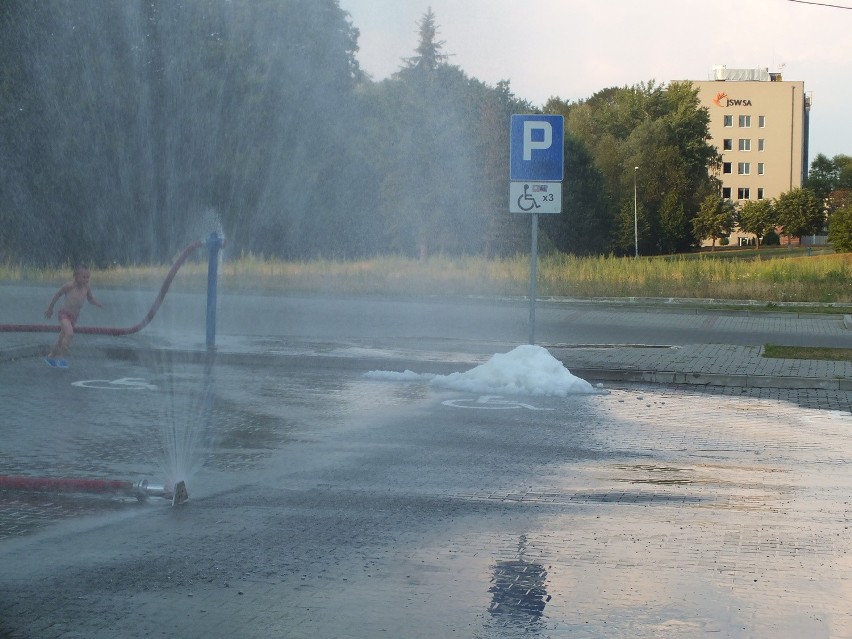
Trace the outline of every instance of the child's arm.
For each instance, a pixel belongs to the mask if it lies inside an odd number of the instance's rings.
[[[62,296],[66,294],[73,284],[71,283],[66,283],[56,292],[51,301],[45,313],[45,318],[50,318],[53,313],[53,308],[56,303]]]
[[[87,298],[88,302],[100,308],[103,308],[103,304],[96,300],[91,289],[88,289],[87,296]]]

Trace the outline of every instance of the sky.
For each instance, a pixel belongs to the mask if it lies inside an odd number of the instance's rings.
[[[340,0],[341,8],[350,13],[353,25],[360,30],[358,59],[362,69],[378,82],[401,68],[403,58],[412,56],[418,43],[418,22],[431,6],[445,54],[468,75],[494,87],[499,80],[509,80],[514,95],[540,107],[552,96],[569,102],[584,99],[605,88],[629,86],[653,80],[662,84],[677,80],[709,80],[713,65],[725,65],[729,68],[767,68],[772,72],[781,72],[784,80],[803,81],[811,100],[810,161],[819,153],[832,157],[838,154],[852,155],[852,36],[852,0],[813,0],[821,4],[783,0]]]

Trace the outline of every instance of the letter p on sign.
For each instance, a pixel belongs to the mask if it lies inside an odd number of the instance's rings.
[[[552,125],[546,121],[539,121],[525,120],[523,123],[523,161],[532,161],[532,152],[534,149],[539,150],[546,150],[550,148],[552,144]],[[541,140],[534,140],[534,132],[541,131],[540,139]]]
[[[564,144],[564,124],[562,115],[512,115],[510,131],[510,181],[562,181],[564,170],[563,148]]]

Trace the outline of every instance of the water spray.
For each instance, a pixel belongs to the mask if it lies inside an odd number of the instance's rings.
[[[172,487],[148,483],[148,480],[141,480],[136,483],[118,480],[16,476],[0,476],[0,489],[40,492],[61,493],[123,494],[136,497],[138,501],[145,501],[151,497],[158,497],[171,500],[173,506],[180,505],[188,501],[189,497],[185,481],[181,480]]]
[[[110,480],[44,477],[22,477],[0,476],[0,489],[66,493],[106,493],[129,494],[142,501],[154,496],[172,500],[173,506],[185,503],[189,497],[185,481],[179,481],[173,486],[152,484],[145,480],[134,482]],[[118,336],[136,333],[149,324],[163,301],[178,270],[193,251],[205,245],[209,251],[207,299],[207,348],[212,351],[215,347],[216,309],[218,280],[218,264],[219,252],[225,245],[224,235],[213,231],[205,240],[198,240],[185,247],[166,276],[159,293],[148,313],[139,323],[129,328],[95,327],[77,326],[75,333],[101,334]],[[59,325],[42,325],[0,324],[0,332],[54,332],[59,330]]]

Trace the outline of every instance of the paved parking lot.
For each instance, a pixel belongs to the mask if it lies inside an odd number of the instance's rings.
[[[604,386],[606,394],[560,397],[501,397],[442,390],[422,381],[379,381],[363,375],[373,369],[442,373],[467,370],[526,336],[525,309],[509,303],[463,303],[257,299],[225,304],[215,359],[208,358],[190,319],[203,312],[203,299],[183,295],[148,332],[127,338],[80,337],[70,371],[49,370],[39,359],[52,335],[0,334],[0,400],[3,410],[0,474],[172,483],[185,477],[191,499],[178,508],[159,498],[0,490],[0,638],[226,637],[644,637],[852,637],[849,597],[852,392],[850,363],[764,358],[763,342],[847,345],[851,335],[840,317],[606,310],[588,305],[542,304],[540,341],[575,374]],[[104,324],[131,325],[145,306],[144,296],[111,291]],[[33,317],[40,315],[42,291],[12,288]]]
[[[189,472],[190,501],[181,507],[117,496],[2,494],[4,515],[0,520],[0,637],[450,637],[696,637],[852,637],[849,600],[850,557],[849,392],[840,390],[749,388],[605,382],[605,395],[488,400],[415,382],[370,381],[362,373],[373,368],[463,370],[467,364],[426,354],[406,361],[404,348],[368,355],[290,345],[252,357],[221,352],[212,368],[200,356],[98,347],[67,371],[48,370],[36,357],[0,362],[0,393],[7,418],[0,472],[137,479]]]

